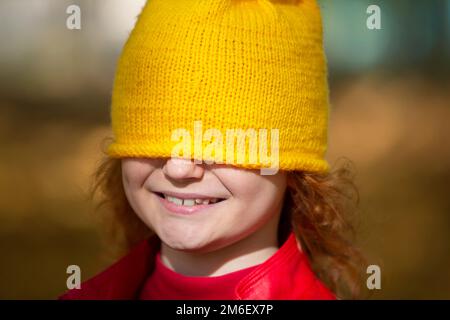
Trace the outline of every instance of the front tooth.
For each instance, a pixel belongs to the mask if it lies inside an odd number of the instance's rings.
[[[198,204],[202,204],[203,200],[201,199],[195,199],[195,203]]]
[[[179,206],[181,206],[183,203],[183,199],[181,199],[173,197],[167,197],[168,200],[174,203]]]
[[[183,205],[186,206],[194,206],[195,202],[195,200],[191,199],[184,199],[183,201]]]

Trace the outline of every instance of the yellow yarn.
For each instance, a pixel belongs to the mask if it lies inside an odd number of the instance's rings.
[[[124,48],[118,64],[112,97],[111,118],[115,141],[107,147],[110,157],[170,157],[176,142],[170,139],[174,130],[185,127],[194,137],[194,121],[201,121],[203,129],[216,128],[225,135],[226,129],[268,129],[279,129],[279,168],[286,170],[301,170],[317,172],[325,172],[330,169],[324,157],[326,150],[329,106],[326,62],[323,50],[322,29],[320,11],[315,0],[279,1],[271,0],[148,0]],[[245,163],[232,163],[243,168],[258,168],[263,166],[262,162],[248,163],[247,156]],[[197,158],[192,147],[190,158]]]

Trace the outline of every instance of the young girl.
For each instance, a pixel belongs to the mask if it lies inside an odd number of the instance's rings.
[[[107,270],[62,295],[60,299],[331,299],[356,296],[358,287],[359,254],[348,238],[351,229],[346,204],[351,198],[352,185],[345,167],[331,172],[324,156],[327,147],[328,93],[326,66],[323,50],[320,12],[315,0],[148,0],[124,48],[117,70],[112,99],[112,125],[114,137],[97,172],[93,191],[103,190],[104,204],[109,205],[109,215],[116,227],[116,238],[127,253]]]

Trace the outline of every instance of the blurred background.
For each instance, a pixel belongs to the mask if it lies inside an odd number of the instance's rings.
[[[328,160],[332,164],[342,157],[352,159],[357,171],[356,180],[361,196],[359,242],[369,258],[369,263],[380,265],[382,274],[381,290],[373,290],[371,299],[450,299],[450,21],[450,0],[415,1],[411,0],[319,0],[322,9],[331,93],[332,108]],[[145,0],[97,0],[0,0],[0,299],[52,299],[66,290],[67,266],[73,264],[81,266],[83,280],[95,275],[111,262],[102,254],[104,246],[97,221],[87,200],[90,175],[100,157],[101,139],[109,134],[109,106],[115,65],[121,49]],[[81,7],[81,30],[68,30],[66,8],[73,3]],[[365,22],[371,14],[366,11],[369,5],[378,5],[381,10],[381,29],[369,30]]]

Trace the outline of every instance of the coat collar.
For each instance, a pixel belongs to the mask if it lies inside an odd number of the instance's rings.
[[[334,299],[334,295],[316,278],[310,267],[306,256],[300,249],[294,233],[292,231],[277,252],[247,275],[238,283],[235,290],[236,300],[306,299]],[[97,300],[106,299],[110,300],[119,299],[137,299],[144,283],[153,270],[155,257],[161,243],[158,236],[154,235],[135,246],[128,254],[99,274],[81,284],[81,289],[72,289],[61,295],[58,299],[78,299]]]

